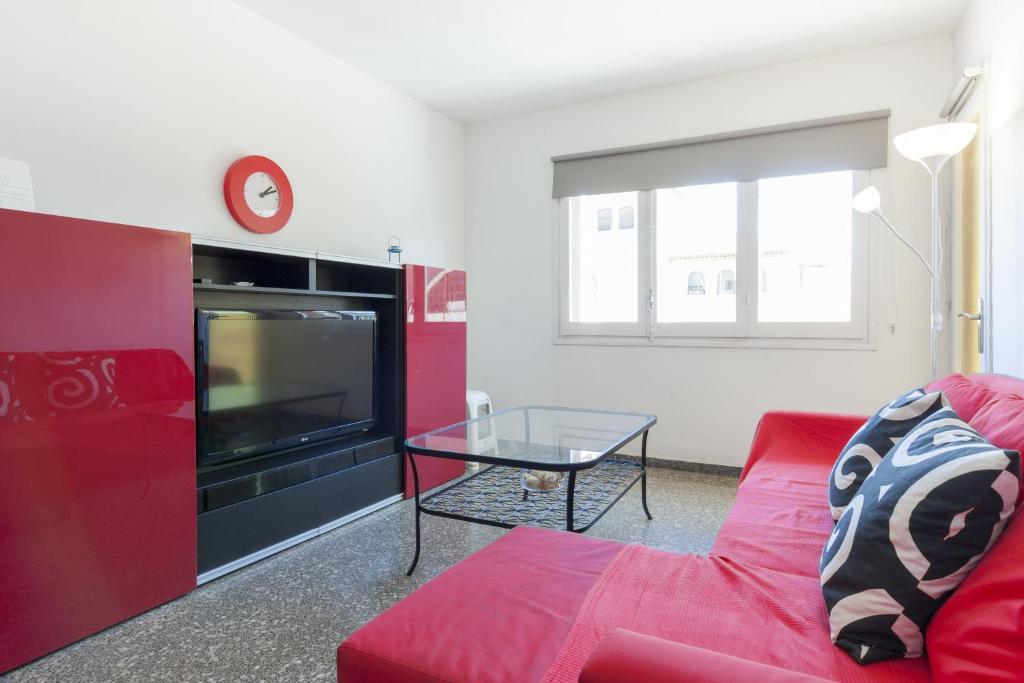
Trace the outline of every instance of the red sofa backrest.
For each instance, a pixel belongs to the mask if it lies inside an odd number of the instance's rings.
[[[1024,671],[1024,597],[1024,517],[1018,497],[1018,508],[1001,537],[935,616],[926,632],[926,643],[931,669],[936,683],[1009,683],[1022,680]],[[943,390],[956,412],[995,446],[1024,453],[1024,380],[1004,375],[975,374],[970,376],[950,375],[930,384],[927,388]]]
[[[926,389],[944,391],[954,410],[983,436],[996,446],[1024,454],[1024,380],[1006,375],[986,374],[975,374],[968,376],[953,374],[929,384]]]
[[[1024,677],[1024,588],[1024,518],[1019,511],[1011,517],[1004,532],[987,554],[938,611],[928,627],[926,634],[926,649],[935,683],[1017,683]]]

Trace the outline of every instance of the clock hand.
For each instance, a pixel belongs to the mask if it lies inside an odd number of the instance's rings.
[[[269,186],[269,187],[258,195],[262,198],[270,194],[276,193],[278,191],[271,186]]]

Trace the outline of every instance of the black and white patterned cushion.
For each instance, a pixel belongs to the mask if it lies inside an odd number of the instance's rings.
[[[922,655],[926,625],[947,596],[966,576],[999,535],[1013,510],[1020,487],[1020,455],[991,445],[946,407],[927,417],[881,460],[852,500],[826,543],[820,565],[821,580],[833,641],[861,663]]]
[[[830,474],[828,498],[833,520],[839,519],[866,479],[890,449],[926,418],[938,410],[949,405],[945,396],[940,392],[926,393],[924,389],[919,388],[907,392],[877,411],[854,435],[841,452]]]

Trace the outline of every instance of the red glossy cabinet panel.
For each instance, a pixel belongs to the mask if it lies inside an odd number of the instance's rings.
[[[188,592],[196,584],[195,442],[191,267],[189,237],[184,234],[0,209],[0,673]]]
[[[406,340],[406,436],[412,436],[465,420],[466,363],[466,272],[416,265],[405,265]],[[461,475],[465,469],[465,462],[430,457],[417,456],[421,492]],[[405,492],[407,498],[413,495],[413,477],[406,461]]]

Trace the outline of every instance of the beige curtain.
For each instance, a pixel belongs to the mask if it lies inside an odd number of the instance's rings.
[[[983,224],[984,219],[981,174],[982,170],[980,136],[976,137],[961,155],[961,217],[960,236],[961,246],[960,309],[963,313],[974,315],[980,313],[980,301],[982,294],[983,262]],[[963,373],[981,372],[982,368],[979,346],[979,321],[958,316],[957,321],[959,340],[958,370]]]

